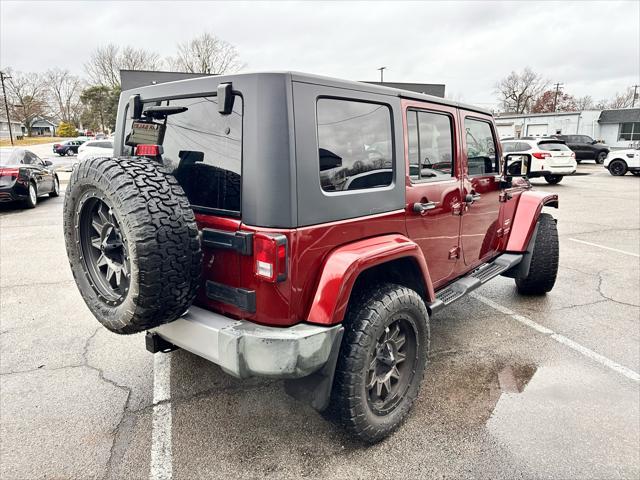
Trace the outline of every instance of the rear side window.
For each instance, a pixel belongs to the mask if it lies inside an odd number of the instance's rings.
[[[392,184],[394,164],[391,119],[391,113],[388,106],[379,104],[327,98],[320,98],[317,102],[317,128],[320,182],[323,190],[329,192],[365,189],[388,186]]]
[[[504,142],[500,145],[502,145],[502,152],[505,154],[510,153],[516,151],[516,142]]]
[[[234,215],[240,213],[243,103],[241,96],[235,95],[232,114],[222,116],[218,111],[218,104],[216,96],[167,100],[158,104],[185,107],[187,111],[167,116],[163,143],[163,163],[170,168],[184,190],[194,210],[210,211],[223,214],[228,213]]]
[[[447,115],[429,112],[408,110],[407,115],[409,150],[409,160],[410,178],[415,181],[436,181],[450,178],[453,171],[453,147],[451,118]]]
[[[499,172],[499,166],[496,154],[496,144],[490,124],[488,122],[471,118],[465,118],[466,143],[468,166],[468,174],[472,176],[477,175],[493,174]]]

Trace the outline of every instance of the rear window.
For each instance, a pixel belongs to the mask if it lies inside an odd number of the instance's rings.
[[[213,213],[238,215],[240,211],[242,152],[242,130],[243,102],[241,96],[235,95],[232,114],[223,115],[218,112],[217,96],[167,100],[153,104],[186,107],[187,111],[167,116],[163,143],[163,163],[170,168],[181,185],[194,209]],[[145,103],[145,108],[151,105]]]
[[[565,145],[567,144],[556,142],[540,142],[539,145],[538,145],[540,149],[547,151],[570,151],[570,148]]]
[[[329,192],[367,189],[391,185],[393,177],[393,153],[391,119],[391,113],[388,106],[371,103],[325,98],[320,98],[317,103],[317,133],[318,137],[320,181],[323,190]]]

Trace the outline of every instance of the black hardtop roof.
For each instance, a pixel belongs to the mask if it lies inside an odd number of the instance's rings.
[[[325,76],[289,71],[273,71],[269,72],[258,72],[211,76],[205,76],[197,78],[187,79],[136,88],[122,92],[125,98],[138,92],[144,98],[156,98],[164,96],[171,90],[179,90],[182,85],[189,85],[189,90],[196,91],[198,86],[202,83],[202,92],[212,92],[211,82],[219,83],[230,82],[237,78],[245,77],[276,76],[287,76],[295,82],[314,84],[390,96],[434,103],[477,112],[488,115],[492,115],[490,111],[482,108],[430,95],[390,87],[340,79]],[[164,92],[158,96],[158,92]]]

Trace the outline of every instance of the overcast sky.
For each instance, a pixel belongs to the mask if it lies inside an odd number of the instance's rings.
[[[524,2],[504,3],[482,2],[374,2],[368,3],[326,2],[270,2],[234,3],[158,1],[148,2],[17,2],[0,0],[0,66],[23,71],[43,71],[56,66],[83,75],[83,66],[95,46],[110,43],[143,47],[164,56],[175,54],[175,45],[205,31],[211,32],[235,45],[248,70],[295,70],[357,80],[378,80],[377,67],[386,66],[385,81],[444,83],[449,97],[485,106],[495,103],[494,83],[511,71],[529,66],[554,82],[564,82],[566,92],[579,96],[590,94],[597,101],[640,82],[640,1],[612,2]]]

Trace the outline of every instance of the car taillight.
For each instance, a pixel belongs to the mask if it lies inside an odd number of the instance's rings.
[[[53,147],[54,149],[60,147],[60,144],[54,144]]]
[[[17,178],[19,175],[19,168],[0,168],[0,177],[4,176],[8,176],[12,178],[13,179]]]
[[[575,152],[572,151],[570,155],[572,158],[575,158]]]
[[[254,246],[255,272],[256,276],[270,282],[281,282],[287,278],[287,240],[284,235],[274,234],[257,233],[254,237]]]
[[[162,148],[160,145],[145,144],[141,144],[136,146],[135,153],[136,156],[140,156],[155,157],[160,155],[163,153]]]
[[[535,158],[540,159],[542,159],[547,158],[551,156],[551,154],[546,152],[535,152],[532,154]]]

